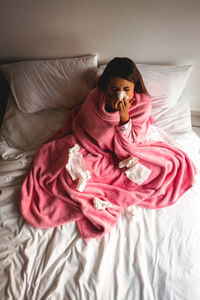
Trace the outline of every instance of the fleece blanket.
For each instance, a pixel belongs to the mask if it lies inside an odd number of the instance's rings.
[[[135,100],[131,106],[129,113],[132,124],[133,143],[123,131],[118,130],[120,118],[118,110],[111,113],[106,111],[106,93],[96,88],[89,93],[85,102],[72,110],[62,128],[40,147],[35,156],[21,188],[20,199],[21,214],[33,226],[45,228],[58,226],[71,221],[76,221],[80,233],[84,239],[99,237],[110,231],[113,226],[117,224],[121,211],[132,205],[136,205],[150,209],[162,208],[173,204],[192,186],[196,170],[192,162],[184,152],[171,145],[161,142],[144,142],[144,139],[153,120],[151,116],[151,104],[150,99],[147,95],[135,93]]]

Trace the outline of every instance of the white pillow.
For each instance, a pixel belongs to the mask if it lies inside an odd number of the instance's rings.
[[[145,84],[145,86],[151,97],[152,105],[153,110],[160,110],[173,107],[175,105],[182,94],[183,91],[192,69],[192,65],[176,66],[161,65],[141,64],[136,64],[141,74]],[[98,76],[100,76],[105,68],[106,65],[102,65],[98,70]]]
[[[146,87],[151,97],[152,104],[152,108],[157,108],[155,109],[163,108],[170,108],[174,106],[177,102],[182,94],[192,69],[191,65],[176,66],[158,65],[154,65],[138,64],[137,66],[143,78]]]
[[[25,151],[30,151],[35,150],[60,128],[63,124],[70,109],[48,109],[44,110],[34,113],[25,113],[18,109],[16,102],[10,93],[7,106],[0,133],[0,136],[8,143],[9,147]]]
[[[84,100],[88,93],[95,85],[97,65],[97,55],[89,55],[81,57],[58,59],[30,61],[19,62],[0,66],[0,70],[5,76],[11,88],[12,93],[19,109],[24,112],[31,113],[50,108],[70,108]]]

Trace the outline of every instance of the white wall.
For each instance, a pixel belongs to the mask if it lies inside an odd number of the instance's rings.
[[[199,91],[200,81],[200,0],[194,0],[118,0],[103,0],[99,1],[91,0],[75,0],[71,1],[61,0],[0,0],[0,62],[28,59],[64,57],[94,53],[98,54],[100,63],[105,62],[115,56],[128,56],[137,63],[193,64],[194,66],[191,76],[187,85],[187,90],[191,103],[191,109],[200,111]]]

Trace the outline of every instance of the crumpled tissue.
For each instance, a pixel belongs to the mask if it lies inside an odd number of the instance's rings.
[[[111,207],[112,205],[110,202],[101,200],[97,197],[94,197],[93,201],[94,203],[94,207],[97,209],[104,209],[108,207]]]
[[[123,160],[119,162],[119,168],[123,168],[126,167],[127,169],[125,172],[126,176],[133,182],[139,185],[141,185],[148,177],[151,173],[151,170],[150,170],[146,167],[140,163],[138,162],[138,158],[136,157],[130,157],[128,158]]]
[[[125,167],[129,168],[136,164],[138,162],[138,158],[136,157],[128,157],[128,158],[123,160],[119,162],[119,168],[121,168]]]
[[[69,149],[69,153],[68,162],[65,167],[71,176],[72,178],[72,180],[76,180],[78,177],[78,183],[76,189],[81,192],[83,191],[86,185],[88,179],[91,178],[90,173],[91,172],[87,170],[84,159],[81,153],[79,152],[80,148],[78,144],[75,144],[75,146]]]
[[[140,185],[148,178],[151,173],[151,170],[150,170],[143,165],[139,163],[137,163],[130,168],[125,171],[126,176],[133,182],[139,185]]]
[[[125,91],[119,91],[117,94],[118,98],[120,102],[122,101],[125,96],[126,99],[130,99],[129,98],[126,93]]]

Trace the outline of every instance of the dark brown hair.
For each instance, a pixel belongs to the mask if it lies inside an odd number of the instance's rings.
[[[116,57],[110,61],[107,65],[100,78],[98,84],[98,86],[101,90],[106,91],[108,83],[109,83],[111,77],[119,77],[134,83],[135,84],[135,88],[134,89],[137,93],[144,94],[148,94],[141,75],[136,65],[131,59],[124,57]]]

